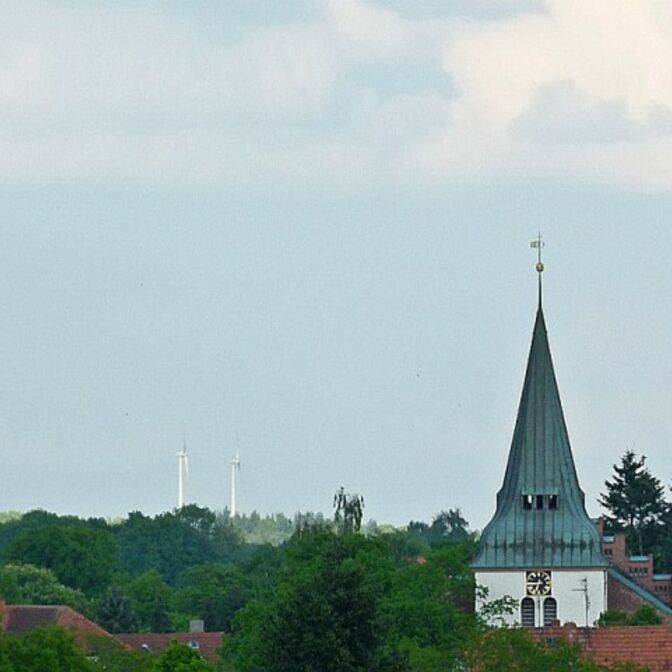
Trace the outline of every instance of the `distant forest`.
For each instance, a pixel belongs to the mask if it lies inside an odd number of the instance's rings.
[[[98,518],[85,519],[37,510],[24,514],[0,513],[0,593],[8,603],[69,605],[90,617],[113,633],[139,631],[168,632],[188,629],[189,619],[202,618],[208,630],[229,630],[235,613],[273,578],[285,560],[285,546],[297,529],[333,530],[334,522],[320,514],[297,514],[292,520],[283,514],[261,515],[255,512],[231,518],[227,510],[217,513],[193,504],[151,517],[135,511],[122,520],[111,522]],[[398,559],[410,559],[431,553],[432,545],[440,540],[468,542],[464,560],[470,555],[473,538],[458,510],[440,513],[431,524],[411,523],[408,532],[385,526],[383,535]],[[363,535],[382,535],[377,523],[370,521],[361,528]]]

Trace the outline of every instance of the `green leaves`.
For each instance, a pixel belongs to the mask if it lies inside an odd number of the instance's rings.
[[[211,672],[212,668],[207,662],[203,660],[199,653],[182,644],[172,643],[166,649],[158,658],[153,668],[152,672]]]
[[[628,626],[645,626],[658,625],[662,623],[662,619],[654,607],[649,605],[643,604],[632,614],[619,610],[608,610],[600,616],[598,623],[599,627]]]
[[[60,583],[57,578],[51,570],[36,567],[31,565],[7,564],[0,567],[0,593],[9,604],[60,605],[67,605],[80,612],[88,611],[87,600],[81,591],[67,587]]]
[[[29,564],[50,569],[62,583],[72,588],[78,589],[90,596],[100,593],[111,581],[114,572],[119,569],[117,547],[110,531],[84,527],[78,525],[61,527],[54,526],[25,530],[14,539],[7,550],[7,556],[11,563]]]
[[[95,668],[93,664],[87,660],[86,655],[75,645],[72,635],[61,628],[54,626],[35,628],[19,638],[0,635],[0,672],[93,672]]]
[[[618,529],[626,529],[628,536],[629,546],[641,555],[652,550],[652,539],[646,539],[647,529],[658,524],[667,507],[664,498],[664,489],[659,479],[653,476],[645,466],[646,457],[637,458],[633,451],[628,450],[621,459],[621,463],[614,466],[614,474],[612,480],[605,481],[606,492],[602,494],[599,502],[608,513],[608,521]]]
[[[119,586],[112,586],[102,598],[98,608],[97,617],[98,623],[109,632],[113,634],[134,632],[137,630],[139,622],[131,601]]]
[[[380,668],[384,640],[378,619],[379,592],[368,580],[368,565],[376,556],[376,543],[357,536],[340,536],[324,530],[302,530],[293,539],[288,548],[287,562],[274,592],[263,599],[254,600],[240,611],[234,622],[234,636],[225,647],[225,659],[241,672],[314,672],[368,672]]]
[[[249,597],[249,591],[245,579],[239,569],[232,565],[216,564],[195,566],[185,571],[181,581],[182,585],[179,591],[179,600],[182,611],[203,618],[207,631],[229,631],[236,611],[242,607]]]
[[[333,505],[335,511],[334,516],[334,522],[337,530],[342,533],[360,532],[363,515],[364,503],[363,495],[346,493],[342,486],[334,496]]]
[[[173,625],[171,614],[174,610],[175,597],[174,592],[163,580],[157,570],[152,569],[131,581],[126,588],[133,605],[134,610],[138,617],[140,630],[159,633],[166,632],[171,632]]]

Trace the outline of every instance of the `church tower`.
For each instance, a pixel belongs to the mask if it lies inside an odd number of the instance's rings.
[[[607,562],[602,552],[600,535],[596,526],[586,513],[584,494],[579,485],[551,357],[542,304],[541,277],[544,268],[540,258],[537,267],[539,278],[539,301],[520,404],[502,487],[498,493],[494,517],[483,531],[478,554],[472,565],[477,585],[487,588],[487,602],[510,595],[517,603],[516,613],[506,619],[511,624],[540,627],[557,621],[591,626],[607,607]]]

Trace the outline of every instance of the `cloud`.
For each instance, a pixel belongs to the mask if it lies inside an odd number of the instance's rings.
[[[594,143],[608,143],[629,142],[672,133],[672,109],[664,105],[651,105],[643,121],[636,121],[629,116],[625,99],[593,100],[573,82],[564,80],[542,84],[534,93],[529,109],[511,123],[511,131],[522,138],[543,144],[567,144],[582,145]]]
[[[375,4],[388,7],[398,12],[401,16],[409,18],[435,18],[450,16],[458,16],[480,20],[495,20],[514,15],[536,11],[544,11],[544,0],[424,0],[420,3],[415,0],[373,0]]]
[[[605,143],[631,140],[644,133],[645,127],[636,123],[628,117],[627,106],[623,98],[606,101],[593,101],[571,81],[545,82],[534,92],[529,109],[514,120],[511,125],[512,131],[521,137],[545,144],[560,144]]]
[[[30,2],[6,3],[0,44],[0,184],[115,182],[173,187],[366,188],[373,184],[436,184],[459,181],[483,182],[548,177],[623,185],[635,188],[672,189],[672,69],[672,6],[659,0],[613,0],[607,12],[600,0],[513,1],[501,5],[483,0],[471,14],[460,1],[417,12],[400,0],[324,0],[314,3],[292,2],[277,20],[255,23],[253,16],[217,11],[140,2],[87,5]]]
[[[452,116],[453,128],[445,128],[432,147],[425,147],[422,158],[444,174],[459,178],[470,176],[486,180],[546,177],[607,183],[638,188],[669,189],[672,163],[661,159],[660,151],[670,139],[660,136],[668,131],[672,96],[672,7],[655,0],[633,3],[621,0],[610,3],[608,12],[599,1],[571,0],[549,0],[544,13],[536,12],[478,24],[464,22],[454,25],[444,41],[443,66],[453,78],[459,94]],[[468,138],[474,149],[465,151],[459,138]]]

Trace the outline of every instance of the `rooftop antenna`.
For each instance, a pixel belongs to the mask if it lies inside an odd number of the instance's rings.
[[[585,627],[589,627],[589,613],[591,605],[588,584],[588,580],[586,576],[579,581],[581,587],[573,589],[572,588],[573,592],[582,592],[584,595],[585,617]]]
[[[185,503],[185,499],[184,490],[185,480],[188,475],[188,461],[186,441],[183,433],[183,442],[182,449],[177,453],[178,461],[178,499],[177,508],[180,509],[184,507]]]
[[[241,461],[239,455],[239,439],[238,432],[236,432],[236,453],[234,459],[229,462],[231,468],[230,513],[231,518],[235,518],[237,513],[236,480],[236,474],[240,475],[240,469]]]
[[[530,247],[537,250],[537,260],[536,269],[538,273],[538,294],[539,306],[541,309],[542,301],[542,274],[544,270],[544,265],[542,261],[542,249],[545,244],[539,231],[537,239],[530,242]]]

